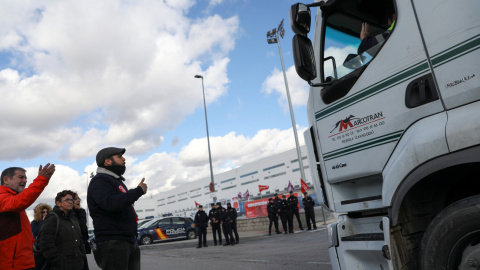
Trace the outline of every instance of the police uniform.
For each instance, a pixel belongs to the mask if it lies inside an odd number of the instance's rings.
[[[277,233],[278,235],[280,233],[278,229],[278,212],[274,202],[272,198],[268,200],[270,201],[269,202],[267,206],[268,217],[270,222],[269,223],[269,235],[271,235],[272,222],[273,224],[274,222],[276,234]]]
[[[220,219],[222,222],[222,227],[226,243],[222,246],[233,245],[231,246],[235,245],[235,241],[233,237],[231,226],[231,224],[229,216],[227,214],[226,209],[221,206],[220,205],[219,211],[220,215]]]
[[[195,214],[195,218],[194,221],[198,228],[198,244],[197,248],[201,248],[202,246],[202,241],[204,247],[207,247],[206,238],[208,223],[208,218],[207,214],[201,209]],[[201,204],[198,208],[203,208]]]
[[[239,242],[239,237],[237,229],[237,212],[235,208],[231,207],[231,203],[227,203],[227,207],[226,212],[232,222],[231,221],[231,226],[232,232],[235,236],[235,239],[237,245]]]
[[[282,225],[286,234],[287,230],[287,227],[289,233],[293,233],[293,218],[291,214],[291,208],[287,200],[285,195],[283,195],[282,202],[282,208],[281,213]],[[288,223],[288,227],[287,226]]]
[[[298,198],[295,196],[294,196],[293,192],[290,192],[290,195],[288,199],[287,200],[289,204],[291,211],[290,217],[292,221],[292,227],[293,225],[293,215],[295,215],[298,222],[299,226],[301,230],[304,230],[300,219],[298,204]]]
[[[310,196],[309,197],[307,192],[304,192],[305,196],[302,200],[304,206],[305,214],[307,225],[307,230],[311,230],[311,225],[310,220],[313,224],[313,229],[317,229],[315,218],[314,207],[315,203],[313,199]]]
[[[212,228],[213,237],[215,247],[217,244],[217,235],[218,233],[219,244],[222,245],[222,241],[221,228],[220,229],[221,222],[218,208],[215,208],[215,204],[211,203],[212,208],[209,212],[209,217]],[[219,202],[218,205],[220,205]]]

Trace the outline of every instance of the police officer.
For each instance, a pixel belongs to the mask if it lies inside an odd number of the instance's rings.
[[[217,235],[218,233],[219,243],[221,245],[222,245],[222,241],[221,230],[220,226],[221,222],[219,216],[219,209],[215,208],[215,204],[213,203],[211,203],[211,208],[212,208],[209,212],[209,217],[212,228],[213,237],[214,241],[214,245],[217,246]],[[217,207],[218,207],[219,204],[217,204]]]
[[[295,215],[299,225],[300,229],[300,230],[304,230],[300,219],[298,204],[298,198],[294,195],[293,191],[290,191],[290,195],[288,199],[287,200],[290,206],[291,211],[291,215],[290,215],[292,222],[292,227],[293,225],[293,215]]]
[[[305,214],[307,225],[307,230],[311,230],[311,225],[310,220],[312,221],[313,225],[313,229],[317,229],[315,218],[314,207],[315,203],[313,199],[309,196],[308,197],[308,192],[305,191],[304,193],[304,197],[302,200],[304,206]]]
[[[231,202],[227,203],[227,207],[226,212],[227,214],[230,218],[231,223],[231,227],[232,231],[235,236],[236,244],[240,243],[239,242],[239,237],[237,229],[237,212],[235,208],[231,207]]]
[[[288,232],[290,233],[294,233],[293,230],[293,218],[291,208],[287,200],[286,195],[282,195],[282,212],[281,217],[282,219],[282,224],[286,233],[285,227],[287,226],[284,224],[283,223],[287,223],[288,225]]]
[[[270,198],[267,207],[268,217],[270,222],[269,223],[269,236],[271,236],[271,232],[272,224],[273,222],[275,226],[275,230],[277,234],[281,234],[278,229],[278,212],[273,199],[274,198]]]
[[[203,210],[203,206],[199,204],[199,209],[195,215],[195,219],[194,219],[196,226],[197,224],[199,234],[198,237],[198,244],[197,248],[202,248],[202,241],[203,243],[203,247],[208,247],[206,242],[206,238],[208,223],[208,218],[207,214]]]
[[[217,205],[220,204],[219,211],[220,215],[220,219],[222,223],[222,227],[226,243],[222,245],[224,246],[233,245],[231,246],[235,245],[235,241],[233,237],[231,226],[231,222],[229,216],[228,216],[226,211],[225,208],[222,207],[220,203],[217,203]]]

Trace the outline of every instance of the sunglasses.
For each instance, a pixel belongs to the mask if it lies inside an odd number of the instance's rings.
[[[42,213],[48,213],[48,211],[42,211]]]

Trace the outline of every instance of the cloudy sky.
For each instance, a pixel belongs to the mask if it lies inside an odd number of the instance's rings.
[[[300,141],[303,145],[303,130],[307,127],[306,105],[309,86],[295,74],[291,49],[292,34],[288,17],[289,7],[298,1],[280,0],[163,0],[41,1],[26,1],[4,0],[0,12],[0,122],[0,167],[20,166],[27,168],[29,180],[35,179],[39,164],[53,163],[58,167],[49,185],[38,201],[52,203],[56,193],[64,189],[74,189],[85,199],[88,174],[96,170],[95,155],[101,148],[109,146],[125,147],[127,160],[126,185],[133,189],[144,176],[151,195],[209,176],[208,156],[201,80],[193,77],[197,74],[204,76],[204,81],[214,173],[219,173],[294,148],[295,144],[277,44],[266,44],[266,32],[285,20],[285,36],[281,43]]]

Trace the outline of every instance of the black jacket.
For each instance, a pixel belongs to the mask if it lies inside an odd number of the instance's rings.
[[[31,223],[33,238],[36,239],[38,235],[43,222],[43,220],[39,221],[37,221],[33,220]]]
[[[132,204],[139,199],[143,194],[142,188],[138,186],[134,189],[128,190],[123,182],[123,177],[120,178],[113,173],[101,167],[97,169],[97,174],[92,179],[88,187],[87,200],[88,206],[93,222],[95,238],[97,243],[109,240],[124,240],[132,243],[136,240],[137,232],[137,217]]]
[[[215,208],[214,208],[209,211],[209,219],[211,222],[211,224],[220,224],[221,219],[220,217],[220,213],[219,209]],[[215,219],[215,223],[214,221]]]
[[[81,208],[77,209],[73,209],[73,213],[74,213],[79,223],[82,235],[82,240],[84,241],[86,253],[89,254],[91,253],[91,249],[89,243],[88,245],[87,241],[89,237],[88,235],[87,218],[85,209]]]
[[[299,211],[298,206],[298,198],[295,196],[293,195],[288,198],[287,199],[288,202],[292,211]]]
[[[282,200],[282,206],[281,213],[288,214],[292,213],[290,205],[287,200]]]
[[[268,217],[271,218],[275,218],[278,213],[277,208],[274,202],[270,202],[272,203],[268,203],[267,206]]]
[[[302,200],[304,207],[305,210],[313,210],[315,203],[313,199],[309,196],[305,197]]]
[[[232,221],[232,223],[235,223],[237,219],[237,212],[235,208],[232,207],[225,209],[226,215],[229,221]]]
[[[197,225],[200,229],[204,229],[204,228],[208,227],[208,221],[209,219],[207,215],[204,210],[200,211],[200,210],[195,214],[195,218],[194,220]]]
[[[228,221],[229,223],[229,220],[226,213],[226,209],[221,206],[218,208],[219,212],[219,217],[222,222]]]
[[[274,202],[275,205],[277,210],[277,214],[279,214],[281,212],[282,206],[282,200],[279,198],[274,198],[273,202]],[[281,211],[278,211],[279,210]]]
[[[72,210],[67,215],[59,207],[55,206],[52,210],[58,215],[51,213],[47,214],[40,230],[39,244],[41,253],[51,265],[51,269],[67,269],[78,270],[83,269],[83,266],[85,254],[85,249],[79,224]],[[59,227],[57,233],[57,216],[58,216]]]

